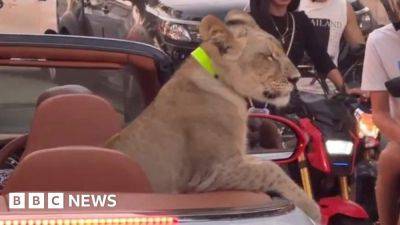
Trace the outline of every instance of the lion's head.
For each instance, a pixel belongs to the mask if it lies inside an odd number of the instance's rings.
[[[213,61],[214,65],[219,72],[221,81],[232,88],[236,92],[243,97],[256,99],[256,100],[270,103],[277,106],[283,106],[288,103],[293,86],[290,81],[298,78],[300,74],[296,68],[291,62],[284,52],[279,42],[271,35],[259,28],[251,16],[246,13],[238,11],[230,11],[225,19],[225,24],[217,18],[213,16],[206,16],[202,21],[200,25],[200,34],[203,40],[202,47],[206,49]]]

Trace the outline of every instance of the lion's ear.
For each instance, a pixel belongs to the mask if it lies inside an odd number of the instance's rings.
[[[232,10],[230,11],[229,11],[225,18],[225,22],[228,26],[233,25],[243,25],[248,26],[252,28],[258,28],[258,26],[255,20],[247,13],[243,11],[237,10]]]
[[[223,54],[227,53],[229,49],[233,46],[234,42],[234,37],[233,35],[221,20],[214,16],[210,15],[208,15],[202,19],[199,29],[201,38],[205,41],[210,41],[217,47],[221,54]]]

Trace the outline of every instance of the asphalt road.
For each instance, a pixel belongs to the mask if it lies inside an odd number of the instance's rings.
[[[0,9],[0,21],[3,21],[0,24],[0,33],[10,33],[33,34],[42,34],[49,30],[56,31],[58,30],[57,19],[57,13],[56,4],[57,0],[44,1],[32,0],[2,0],[4,4]]]

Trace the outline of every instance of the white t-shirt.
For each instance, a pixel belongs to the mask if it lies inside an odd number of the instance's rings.
[[[324,2],[313,2],[310,0],[300,0],[299,11],[304,11],[311,20],[322,45],[326,48],[327,52],[331,57],[336,66],[338,65],[338,61],[340,46],[340,41],[345,28],[347,24],[347,0],[328,0]],[[318,82],[312,83],[313,78],[301,78],[297,84],[298,90],[315,94],[324,94],[322,87]],[[335,86],[330,80],[326,80],[331,93],[335,89]]]
[[[336,65],[338,64],[338,59],[340,47],[340,41],[345,28],[347,23],[347,0],[328,0],[324,2],[313,2],[310,0],[300,0],[299,11],[304,11],[311,20],[313,24],[317,34],[322,44],[327,47],[327,51],[333,60]]]
[[[377,29],[370,34],[367,43],[364,64],[362,82],[362,89],[368,91],[386,91],[385,82],[396,77],[400,77],[400,31],[395,30],[392,24],[390,24],[378,29]],[[400,122],[400,99],[390,96],[390,104],[391,114],[393,118]]]

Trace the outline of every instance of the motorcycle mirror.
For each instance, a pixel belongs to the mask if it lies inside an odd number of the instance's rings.
[[[302,130],[293,122],[283,117],[260,113],[253,113],[249,115],[248,124],[248,146],[247,153],[263,160],[273,160],[279,163],[289,163],[297,160],[301,153],[303,152],[306,145],[306,136]]]
[[[400,96],[400,77],[399,77],[392,79],[386,82],[385,81],[385,85],[389,93],[394,97],[399,98]]]

